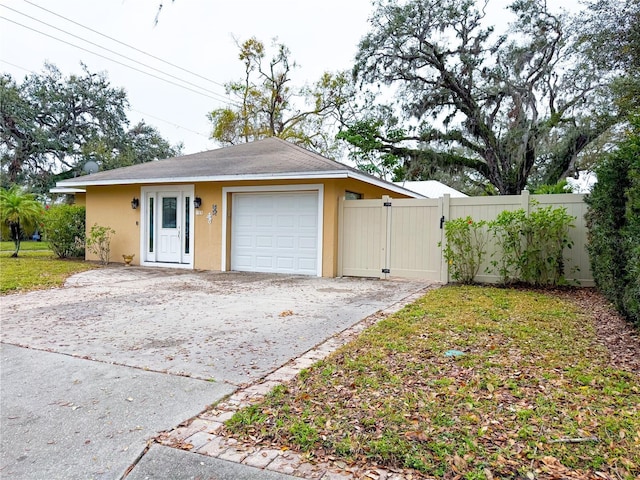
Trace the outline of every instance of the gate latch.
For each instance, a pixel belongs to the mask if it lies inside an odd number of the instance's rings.
[[[443,227],[445,220],[445,216],[442,216],[440,220],[440,229],[443,229]]]

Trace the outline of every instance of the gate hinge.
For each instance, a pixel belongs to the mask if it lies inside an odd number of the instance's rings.
[[[390,269],[386,268],[383,268],[382,271],[382,273],[389,274],[390,274]]]
[[[387,207],[391,207],[392,205],[392,203],[390,202],[385,202],[384,201],[383,206]]]

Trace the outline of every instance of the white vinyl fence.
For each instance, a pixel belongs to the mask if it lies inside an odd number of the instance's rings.
[[[444,222],[450,219],[471,217],[475,221],[493,221],[501,211],[523,209],[528,212],[538,208],[550,206],[566,208],[568,214],[576,218],[570,234],[574,247],[565,250],[565,278],[585,286],[593,286],[593,281],[586,249],[587,231],[584,217],[587,207],[581,194],[531,195],[525,190],[522,195],[508,196],[452,198],[448,195],[437,199],[393,199],[389,197],[373,200],[341,200],[339,206],[339,233],[338,276],[349,276],[387,278],[394,277],[434,280],[449,282],[448,266],[444,260],[440,244],[444,244]],[[495,245],[488,244],[485,263],[481,268],[475,281],[493,283],[499,280],[497,272],[487,271]]]

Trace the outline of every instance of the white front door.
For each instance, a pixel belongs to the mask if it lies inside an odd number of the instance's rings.
[[[192,206],[194,190],[192,185],[166,186],[142,187],[141,195],[143,199],[142,213],[141,252],[142,264],[150,266],[156,264],[186,268],[193,268],[193,236],[194,210]]]
[[[160,262],[179,263],[181,259],[182,231],[181,233],[182,219],[182,201],[180,192],[159,192],[158,197],[159,216],[158,227],[158,248],[156,261]]]

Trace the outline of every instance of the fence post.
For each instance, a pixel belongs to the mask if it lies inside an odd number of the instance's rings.
[[[521,191],[520,201],[521,199],[521,207],[525,212],[527,217],[529,215],[530,211],[530,192],[525,189]]]
[[[444,283],[448,283],[449,275],[449,266],[444,257],[443,252],[446,243],[446,239],[444,233],[444,222],[450,219],[450,194],[445,194],[438,199],[440,218],[441,218],[440,225],[441,229],[440,234],[440,242],[439,253],[441,261],[440,276],[440,281]]]
[[[345,197],[338,197],[338,245],[337,270],[336,274],[338,278],[343,276],[343,264],[344,244],[343,246],[344,238],[344,205]]]
[[[390,252],[391,226],[391,206],[386,206],[391,203],[391,197],[384,195],[382,197],[381,238],[381,242],[380,263],[381,267],[380,276],[381,279],[388,279],[389,275],[388,272],[390,268],[390,258],[391,250]]]

